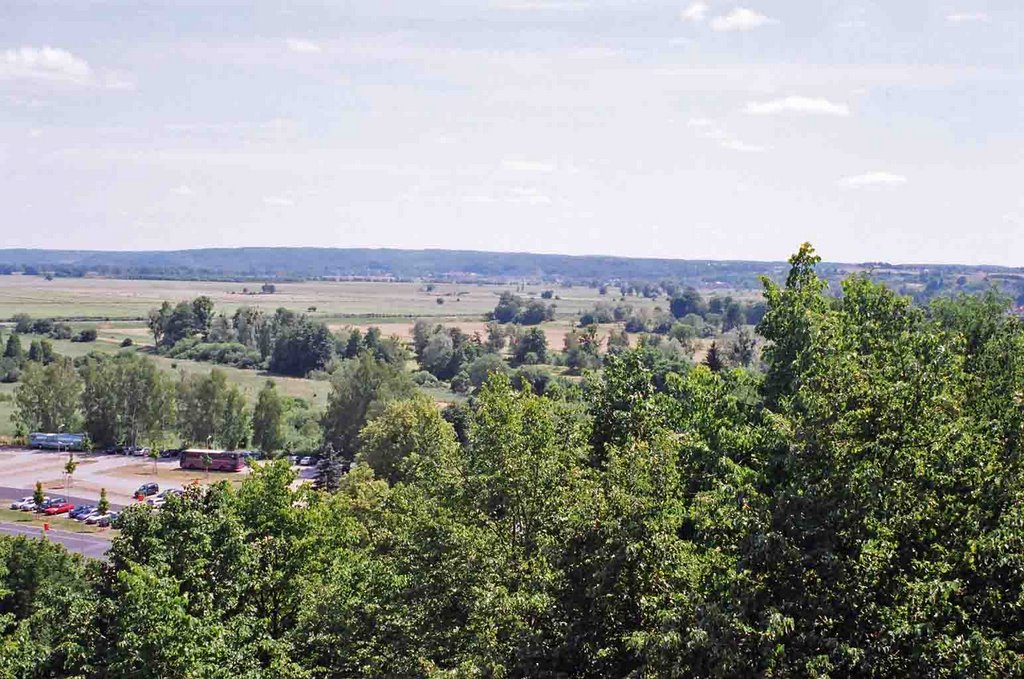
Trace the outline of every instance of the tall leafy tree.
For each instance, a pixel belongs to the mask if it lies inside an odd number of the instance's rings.
[[[273,453],[282,449],[285,443],[284,420],[284,403],[273,381],[267,380],[258,395],[256,404],[253,411],[252,426],[252,435],[253,445],[266,453]]]
[[[414,394],[415,388],[408,374],[393,365],[376,361],[371,354],[364,352],[354,359],[345,362],[333,376],[327,406],[322,418],[324,444],[328,443],[344,458],[351,461],[360,448],[359,433],[363,426],[391,400],[406,398]]]
[[[15,412],[13,417],[29,431],[55,432],[59,430],[72,430],[79,423],[78,411],[79,395],[82,387],[80,379],[71,359],[60,358],[45,366],[30,362],[22,375],[22,381],[15,393]]]

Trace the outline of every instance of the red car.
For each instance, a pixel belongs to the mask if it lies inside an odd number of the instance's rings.
[[[44,514],[49,516],[66,513],[74,509],[75,505],[68,502],[61,503],[51,506],[44,510]]]

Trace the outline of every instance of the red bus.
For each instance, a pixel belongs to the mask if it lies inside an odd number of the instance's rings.
[[[239,472],[245,467],[245,459],[242,453],[237,451],[232,451],[197,449],[185,449],[180,456],[180,468],[186,469]],[[206,462],[207,457],[209,461],[208,468]]]

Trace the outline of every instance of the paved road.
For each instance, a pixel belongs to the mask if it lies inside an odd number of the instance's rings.
[[[105,559],[106,553],[110,546],[109,539],[92,534],[82,534],[52,529],[43,536],[43,531],[38,527],[7,523],[0,523],[0,533],[13,536],[22,535],[35,538],[46,539],[63,545],[70,551],[78,553],[90,558]]]
[[[32,496],[34,493],[34,489],[22,489],[6,487],[0,487],[0,498],[4,498],[8,499],[8,503],[16,499]],[[76,505],[96,505],[98,501],[98,497],[77,497],[69,494],[68,501]],[[123,509],[123,505],[114,502],[110,502],[110,506],[112,510],[118,510]],[[62,493],[48,488],[46,495],[53,497]]]

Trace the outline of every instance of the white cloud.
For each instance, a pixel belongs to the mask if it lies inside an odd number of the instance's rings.
[[[759,153],[769,151],[769,147],[747,143],[737,138],[715,120],[704,118],[693,118],[688,121],[687,126],[694,130],[698,137],[718,142],[721,148],[728,150],[745,153]]]
[[[807,115],[826,115],[846,117],[850,115],[850,108],[845,104],[832,102],[826,99],[797,96],[791,96],[775,100],[760,102],[749,102],[745,107],[744,112],[750,115],[776,115],[789,113]]]
[[[692,22],[699,23],[704,21],[709,10],[709,6],[704,2],[697,1],[693,3],[683,10],[681,14],[682,20]]]
[[[275,196],[268,196],[263,198],[263,201],[265,205],[276,207],[290,207],[295,204],[293,200],[287,197]]]
[[[946,20],[951,23],[974,23],[987,22],[990,20],[990,16],[986,13],[982,12],[968,12],[966,13],[953,13],[946,16]]]
[[[500,7],[507,10],[522,11],[576,11],[588,8],[590,3],[583,0],[514,0],[508,2],[500,3]]]
[[[780,22],[747,8],[736,8],[727,14],[715,17],[710,24],[715,31],[724,32],[749,31],[767,25],[776,24]]]
[[[87,84],[93,80],[94,76],[93,70],[87,62],[63,49],[48,47],[37,48],[33,47],[22,47],[3,51],[0,55],[0,79],[14,79],[58,81]]]
[[[731,138],[721,142],[721,147],[728,150],[745,153],[762,153],[768,151],[770,148],[759,145],[748,144],[738,139]]]
[[[530,160],[506,160],[502,162],[502,167],[507,170],[521,172],[550,173],[554,172],[558,168],[555,164],[551,162]]]
[[[66,50],[47,46],[41,47],[25,47],[6,49],[0,53],[0,80],[14,80],[59,83],[87,86],[94,86],[118,90],[133,89],[134,83],[122,76],[111,72],[98,73],[83,59]]]
[[[715,126],[715,121],[705,118],[693,118],[688,121],[688,126],[692,128],[709,128]]]
[[[840,180],[839,185],[844,188],[853,189],[873,187],[877,186],[884,187],[894,187],[906,184],[908,180],[907,176],[886,172],[872,172],[859,175],[850,176]]]
[[[288,49],[293,52],[307,54],[312,54],[321,52],[321,47],[317,44],[311,41],[301,39],[289,38],[286,42]]]
[[[947,22],[955,24],[972,23],[980,23],[987,22],[991,19],[988,14],[983,12],[959,12],[957,13],[952,13],[946,16]]]
[[[553,202],[550,196],[535,188],[529,187],[512,187],[509,191],[509,196],[506,202],[536,205],[550,204]]]
[[[189,197],[195,195],[195,191],[190,187],[184,184],[176,187],[172,189],[172,193],[178,196]]]

